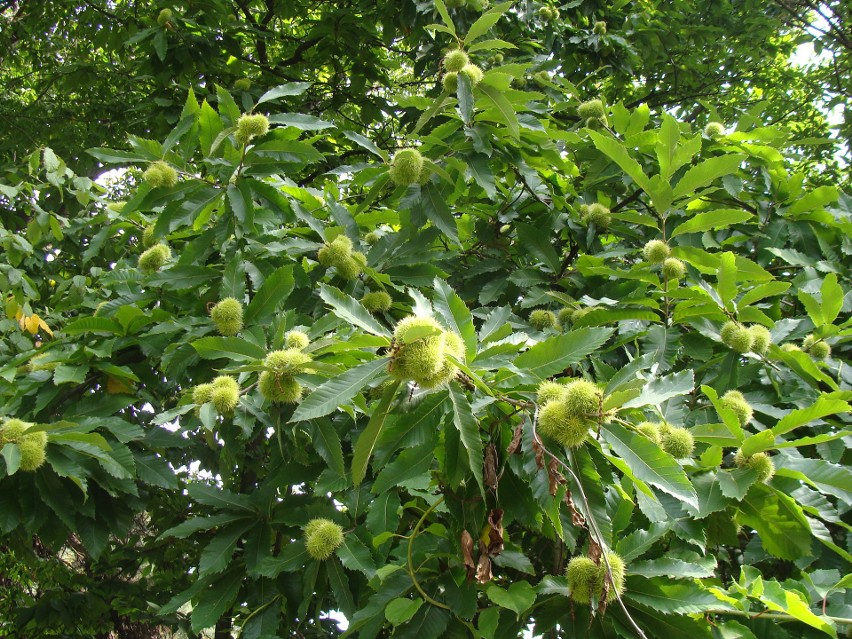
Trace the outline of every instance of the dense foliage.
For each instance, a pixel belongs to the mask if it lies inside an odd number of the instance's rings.
[[[2,109],[4,173],[0,177],[0,280],[5,308],[0,337],[0,637],[141,637],[212,634],[218,637],[517,637],[527,629],[544,636],[770,638],[839,636],[852,625],[849,453],[852,213],[842,153],[831,142],[814,76],[788,61],[802,33],[793,17],[813,18],[805,3],[642,3],[494,4],[472,1],[290,3],[206,0],[153,8],[136,2],[14,2],[2,15]],[[824,89],[836,97],[849,83],[840,41],[832,49],[838,80]]]

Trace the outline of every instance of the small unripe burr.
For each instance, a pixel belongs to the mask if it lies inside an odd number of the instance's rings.
[[[143,179],[153,188],[161,188],[159,187],[169,188],[175,186],[178,180],[178,176],[176,170],[164,161],[155,161],[149,165],[143,174]]]
[[[304,529],[305,535],[305,544],[309,555],[313,558],[320,561],[328,559],[334,552],[339,547],[343,544],[344,538],[343,530],[341,526],[330,520],[326,519],[314,519],[309,522]]]
[[[446,54],[443,60],[443,65],[447,72],[460,72],[469,62],[468,56],[462,49],[455,49]]]
[[[670,255],[670,248],[666,242],[659,240],[649,240],[643,248],[643,255],[645,260],[653,264],[659,264],[664,262]]]

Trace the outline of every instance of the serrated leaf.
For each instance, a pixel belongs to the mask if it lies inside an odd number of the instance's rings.
[[[747,221],[754,217],[752,214],[747,211],[736,209],[721,209],[697,214],[687,221],[677,226],[670,234],[670,240],[682,234],[703,232],[708,230],[726,228],[733,225]]]
[[[772,432],[776,435],[781,435],[791,431],[812,421],[825,417],[829,415],[847,413],[852,411],[852,406],[847,402],[837,399],[833,399],[825,397],[819,397],[815,403],[808,407],[803,409],[795,409],[778,421],[778,423],[772,428]]]
[[[835,496],[848,504],[852,505],[852,471],[848,467],[823,460],[800,457],[794,457],[784,453],[774,458],[779,476],[789,476],[790,472],[795,473],[794,477],[808,483],[821,492]]]
[[[157,456],[153,453],[139,454],[135,454],[136,472],[137,478],[142,482],[149,485],[173,490],[179,487],[178,481],[173,470],[163,458]]]
[[[764,549],[769,553],[781,559],[794,560],[801,557],[810,555],[812,534],[810,526],[800,506],[790,497],[761,483],[751,485],[750,490],[738,505],[740,512],[736,519],[757,531]]]
[[[660,613],[678,615],[698,613],[710,610],[730,609],[730,605],[725,603],[699,585],[690,581],[673,582],[663,582],[657,579],[651,580],[640,577],[628,577],[626,584],[626,591],[624,597],[629,600],[647,606]]]
[[[650,194],[652,188],[649,180],[636,160],[631,157],[627,149],[615,139],[603,135],[594,131],[590,131],[589,134],[596,148],[603,153],[624,170],[631,179],[641,188],[645,191]]]
[[[193,608],[191,618],[192,631],[197,632],[209,627],[215,626],[217,622],[234,603],[241,588],[243,576],[241,572],[236,571],[226,575],[202,593],[197,604]]]
[[[249,522],[229,526],[219,531],[216,535],[205,547],[200,556],[199,563],[199,575],[215,574],[223,571],[227,568],[236,549],[237,543],[242,536],[255,523]]]
[[[186,489],[190,497],[195,500],[204,505],[227,509],[232,509],[255,513],[256,509],[252,504],[248,495],[234,493],[226,489],[197,482],[193,482],[188,484]]]
[[[676,558],[664,557],[659,559],[631,562],[628,566],[627,573],[631,575],[638,575],[649,578],[658,576],[679,579],[713,577],[716,566],[716,560],[712,557],[703,557],[693,562],[688,562]]]
[[[674,187],[672,195],[676,199],[692,195],[699,189],[707,186],[720,177],[736,172],[746,156],[738,154],[732,154],[709,158],[690,168],[683,176]]]
[[[694,508],[698,509],[698,502],[695,490],[680,465],[668,454],[663,451],[655,444],[643,436],[630,432],[615,422],[604,424],[601,433],[612,448],[628,465],[637,478],[673,496]]]
[[[157,539],[162,540],[171,537],[182,539],[186,538],[197,532],[208,530],[220,526],[226,525],[245,518],[246,514],[222,513],[208,516],[195,517],[181,523],[161,533]]]
[[[344,540],[341,546],[337,549],[336,553],[345,568],[355,570],[364,574],[370,579],[376,574],[376,567],[375,562],[368,548],[353,534],[344,535]]]
[[[312,441],[314,447],[326,463],[331,470],[341,477],[345,477],[346,473],[342,447],[339,437],[332,424],[327,420],[319,420],[313,423],[312,434],[313,432]]]
[[[390,624],[395,625],[399,625],[406,622],[411,619],[424,603],[423,599],[419,598],[411,599],[401,597],[391,600],[388,604],[385,610],[385,617]]]
[[[467,361],[472,361],[476,354],[477,344],[476,333],[471,314],[466,305],[454,290],[443,280],[436,277],[433,283],[436,294],[433,302],[435,310],[442,318],[446,326],[462,337],[465,344]]]
[[[824,279],[820,287],[821,297],[822,314],[827,324],[833,323],[842,309],[844,300],[844,293],[842,288],[837,281],[837,275],[834,273],[829,273]]]
[[[434,225],[443,233],[455,244],[459,244],[458,232],[455,219],[437,185],[431,182],[421,187],[421,205],[426,216],[430,221]]]
[[[334,287],[326,284],[320,284],[320,298],[331,306],[335,314],[342,319],[361,328],[374,335],[385,337],[390,337],[390,331],[379,323],[358,301]]]
[[[300,539],[284,546],[279,556],[275,557],[267,557],[260,562],[257,567],[257,572],[262,576],[270,578],[275,578],[282,572],[293,572],[299,570],[311,559],[306,548],[303,540]]]
[[[511,136],[517,140],[520,136],[520,127],[517,115],[513,106],[504,93],[494,87],[481,82],[478,87],[484,98],[491,102],[497,115],[502,123],[506,125]]]
[[[744,456],[749,457],[757,453],[774,448],[775,440],[775,435],[770,431],[763,431],[747,437],[742,443],[741,449]]]
[[[391,462],[381,468],[371,489],[373,493],[380,494],[411,479],[427,474],[435,457],[435,442],[431,440],[412,448],[405,449]]]
[[[435,6],[445,24],[450,31],[452,35],[456,35],[455,26],[447,10],[445,3],[441,0],[435,0]]]
[[[400,507],[400,500],[398,494],[392,491],[388,491],[377,496],[371,503],[367,513],[366,521],[367,529],[375,536],[383,532],[392,532],[397,529],[400,519],[398,511]]]
[[[325,382],[318,387],[299,404],[289,421],[293,422],[304,421],[324,416],[336,410],[339,406],[349,403],[362,388],[387,367],[387,359],[381,358],[351,368],[344,373]]]
[[[358,438],[354,446],[352,461],[352,481],[356,487],[360,485],[365,476],[370,457],[387,418],[389,406],[401,383],[400,381],[395,381],[385,389],[381,399],[375,407],[367,425]]]
[[[524,353],[515,358],[513,364],[519,369],[529,373],[539,380],[543,380],[563,370],[567,367],[578,362],[601,346],[612,334],[613,330],[604,328],[581,328],[563,335],[555,336],[537,344]]]
[[[474,415],[470,404],[466,396],[456,384],[451,384],[449,390],[450,398],[453,405],[453,423],[459,433],[461,441],[467,452],[469,467],[484,499],[483,467],[484,461],[483,447],[479,432],[479,425]]]
[[[506,590],[492,583],[487,588],[486,593],[489,599],[497,605],[515,612],[518,618],[535,603],[536,597],[535,589],[526,581],[517,581]]]
[[[266,355],[266,350],[259,346],[237,337],[214,337],[210,336],[195,341],[191,344],[201,358],[212,360],[225,358],[230,360],[243,361],[264,359]]]
[[[659,405],[670,398],[687,394],[692,392],[694,388],[694,375],[692,370],[685,370],[674,374],[654,379],[646,384],[638,397],[623,404],[623,408],[629,408],[650,405]]]
[[[473,43],[477,39],[487,33],[490,29],[512,5],[512,2],[506,2],[494,6],[478,18],[470,28],[464,39],[465,44]]]
[[[825,633],[832,637],[837,637],[837,633],[834,627],[825,619],[814,614],[807,603],[799,592],[794,590],[787,590],[777,581],[772,580],[764,582],[764,589],[760,599],[769,609],[790,615],[800,621]]]
[[[63,332],[69,335],[77,335],[92,332],[99,332],[120,335],[124,334],[124,330],[120,323],[109,318],[101,317],[85,317],[73,321],[63,328]]]
[[[258,105],[284,97],[289,96],[297,96],[303,94],[311,85],[311,83],[305,82],[292,82],[277,86],[267,91],[258,99],[257,104]]]
[[[265,320],[274,313],[279,303],[286,299],[292,291],[294,286],[293,266],[289,265],[281,267],[268,276],[252,298],[245,312],[244,320],[247,325]]]
[[[10,442],[4,445],[0,451],[0,455],[4,458],[6,466],[6,474],[10,476],[15,474],[18,470],[20,466],[21,453],[17,444]]]

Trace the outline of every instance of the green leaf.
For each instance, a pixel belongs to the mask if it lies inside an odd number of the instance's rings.
[[[246,518],[247,515],[243,513],[222,513],[214,515],[194,517],[183,522],[161,533],[157,539],[162,540],[171,537],[182,539],[186,538],[198,532],[229,524]]]
[[[472,123],[474,115],[474,108],[473,87],[472,82],[467,74],[463,73],[459,73],[457,79],[457,84],[456,93],[458,100],[458,107],[459,113],[464,123],[469,126]]]
[[[834,273],[829,273],[824,279],[820,288],[821,296],[822,316],[827,324],[833,323],[838,316],[843,306],[844,294],[842,287],[837,283],[837,275]]]
[[[409,599],[400,597],[390,601],[385,610],[385,617],[390,624],[399,625],[406,622],[411,619],[420,608],[424,602],[421,598]]]
[[[742,469],[736,468],[730,471],[722,470],[717,471],[717,478],[719,482],[719,488],[726,497],[741,501],[752,485],[756,482],[757,476],[757,472],[751,469],[744,468]]]
[[[228,567],[238,542],[245,532],[254,525],[254,522],[242,523],[229,526],[219,531],[216,535],[207,545],[201,553],[199,563],[199,575],[203,576],[222,572]]]
[[[775,435],[781,435],[789,432],[799,427],[826,416],[836,414],[849,413],[852,409],[849,403],[838,399],[833,399],[825,397],[819,397],[816,402],[807,408],[794,410],[779,420],[772,430]]]
[[[819,186],[802,197],[798,197],[792,205],[787,209],[787,214],[794,216],[801,213],[806,213],[823,207],[827,204],[837,201],[840,193],[836,186]]]
[[[691,393],[694,388],[694,375],[692,370],[685,370],[671,375],[654,379],[644,385],[640,396],[627,402],[622,406],[626,408],[637,407],[648,405],[659,405],[670,398]]]
[[[555,251],[551,238],[547,233],[542,233],[540,229],[528,224],[517,223],[515,226],[518,236],[524,248],[550,268],[555,273],[559,274],[561,270],[561,262]]]
[[[637,530],[620,539],[616,546],[617,553],[622,556],[624,562],[629,562],[641,556],[655,544],[660,539],[668,533],[670,529],[670,523],[655,522],[651,524],[648,530]]]
[[[732,154],[709,158],[690,168],[678,182],[673,191],[673,196],[675,200],[685,197],[691,197],[700,189],[710,184],[719,178],[736,172],[745,159],[746,155]]]
[[[279,304],[289,296],[293,289],[294,285],[293,266],[289,265],[280,267],[266,278],[260,288],[254,295],[245,312],[244,320],[246,325],[266,320],[275,312]]]
[[[680,559],[664,557],[660,559],[632,562],[628,565],[627,574],[632,575],[639,575],[647,578],[654,577],[663,577],[679,579],[712,577],[716,568],[716,560],[712,557],[702,557],[693,562],[687,562]]]
[[[567,367],[577,363],[604,344],[613,333],[613,329],[599,328],[580,328],[563,335],[555,336],[537,344],[514,359],[514,366],[539,380],[543,380],[562,371]]]
[[[17,444],[10,442],[4,445],[0,451],[0,455],[2,455],[5,461],[6,467],[6,474],[10,476],[16,473],[20,466],[20,459],[21,457],[20,450]]]
[[[698,509],[698,500],[695,490],[680,465],[674,459],[645,437],[631,432],[614,422],[603,425],[601,433],[612,448],[628,465],[637,478],[673,496],[694,508]]]
[[[120,323],[114,320],[103,317],[85,317],[73,321],[63,328],[64,332],[69,335],[77,335],[85,333],[106,333],[118,335],[124,334],[124,330]]]
[[[450,614],[445,610],[436,606],[428,605],[420,608],[411,621],[395,629],[394,634],[394,639],[436,639],[445,636],[445,631],[450,620]]]
[[[596,148],[607,156],[627,173],[635,183],[647,193],[651,192],[651,186],[650,181],[643,171],[638,162],[630,156],[628,150],[620,143],[614,139],[590,130],[589,134]]]
[[[791,284],[788,282],[777,282],[773,281],[756,286],[744,294],[740,299],[738,303],[741,308],[760,300],[770,297],[780,295],[790,288]]]
[[[456,35],[455,26],[448,12],[443,0],[435,0],[435,6],[437,10],[441,16],[445,24],[450,31],[452,35]]]
[[[331,470],[341,477],[345,477],[346,473],[342,447],[339,436],[331,423],[327,420],[319,420],[313,423],[312,434],[313,432],[312,441],[314,447],[326,463]]]
[[[470,404],[466,396],[454,382],[449,389],[450,398],[453,405],[453,424],[458,431],[462,442],[467,452],[470,469],[484,499],[483,466],[484,462],[483,447],[479,432],[479,425],[474,415]]]
[[[517,581],[510,586],[507,590],[501,588],[492,582],[488,586],[486,592],[489,599],[498,606],[514,611],[518,618],[535,603],[536,597],[536,593],[533,587],[526,581]]]
[[[348,130],[344,130],[343,133],[346,137],[354,142],[366,150],[380,158],[386,163],[388,159],[388,154],[380,149],[370,140],[364,136],[356,132]]]
[[[266,358],[266,350],[241,338],[233,337],[205,337],[192,342],[192,346],[201,358],[210,360],[221,359],[228,359],[240,361],[252,361]]]
[[[336,128],[334,124],[311,115],[299,113],[277,113],[269,117],[270,124],[278,124],[296,128],[303,131],[309,131],[322,130],[330,128]]]
[[[376,574],[376,567],[375,562],[368,548],[353,534],[346,534],[342,545],[337,549],[336,553],[344,566],[348,569],[360,572],[371,578]]]
[[[215,626],[217,621],[229,610],[236,600],[242,584],[243,574],[238,570],[224,576],[210,587],[204,590],[192,611],[191,619],[192,631],[199,632],[205,628]]]
[[[481,82],[478,87],[484,99],[490,101],[500,121],[507,126],[510,134],[514,139],[519,139],[520,135],[520,127],[517,115],[514,108],[504,93],[494,87]]]
[[[340,406],[349,403],[361,389],[381,372],[386,369],[387,359],[381,358],[358,365],[349,369],[344,373],[325,382],[318,387],[299,404],[289,421],[293,422],[310,420],[326,415],[334,411]]]
[[[467,53],[474,53],[478,51],[501,49],[516,49],[517,46],[509,42],[498,39],[491,39],[487,40],[484,40],[470,46],[466,46]]]
[[[800,621],[825,633],[832,637],[838,637],[835,629],[827,620],[816,615],[811,611],[809,605],[802,597],[801,593],[795,590],[786,590],[781,584],[774,580],[764,582],[763,592],[760,597],[761,601],[771,610],[791,615]]]
[[[276,100],[282,97],[291,96],[297,96],[303,94],[311,85],[311,83],[305,82],[292,82],[277,86],[265,92],[257,101],[257,106],[266,102]]]
[[[470,28],[464,39],[465,44],[470,44],[487,33],[490,29],[512,5],[512,2],[506,2],[495,6],[479,17]]]
[[[687,581],[670,582],[657,579],[650,580],[638,577],[628,577],[626,584],[626,591],[624,597],[628,600],[644,605],[660,613],[678,615],[700,613],[710,610],[731,609],[730,604],[725,603],[696,583]]]
[[[384,493],[377,495],[371,503],[367,513],[366,521],[367,529],[375,536],[383,532],[394,531],[397,529],[400,519],[398,511],[400,507],[400,499],[396,492],[389,491]]]
[[[757,531],[764,549],[769,553],[781,559],[794,560],[811,554],[811,529],[801,508],[788,496],[761,483],[757,483],[752,486],[739,505],[740,513],[736,519]]]
[[[395,394],[401,384],[398,380],[391,383],[385,390],[381,399],[375,407],[367,425],[358,438],[354,446],[352,461],[352,479],[355,486],[359,486],[365,477],[368,463],[388,415],[388,410]]]
[[[742,442],[741,449],[744,456],[748,457],[757,453],[774,448],[775,440],[775,434],[771,431],[762,431],[748,437]]]
[[[435,310],[442,318],[446,326],[462,337],[465,344],[467,361],[471,361],[476,357],[477,343],[476,333],[471,314],[466,305],[454,290],[444,281],[439,278],[434,278],[433,285],[436,293],[433,303]]]
[[[294,572],[300,570],[311,558],[307,551],[303,540],[299,539],[284,546],[279,556],[275,557],[266,557],[259,564],[257,568],[257,572],[264,577],[273,578],[277,577],[282,572]]]
[[[804,307],[814,325],[817,327],[823,326],[826,322],[823,313],[822,307],[815,297],[800,289],[797,293],[797,297]]]
[[[707,517],[710,514],[723,510],[730,505],[730,500],[723,494],[717,473],[722,471],[697,474],[690,477],[696,492],[698,499],[698,509],[692,512],[699,518]]]
[[[380,494],[396,486],[402,485],[407,481],[427,474],[435,457],[435,444],[433,440],[429,440],[421,444],[404,450],[391,462],[381,468],[371,489],[373,493]]]
[[[136,472],[137,476],[140,481],[151,486],[174,490],[178,488],[179,484],[174,472],[167,462],[162,458],[157,456],[153,453],[135,453]]]
[[[379,323],[358,301],[334,287],[326,284],[320,284],[319,296],[330,305],[337,316],[347,322],[360,327],[370,333],[378,336],[391,337],[390,331]]]
[[[737,293],[737,288],[736,284],[737,278],[737,268],[735,255],[731,252],[721,253],[719,266],[716,273],[718,282],[717,283],[716,290],[725,306],[734,299]]]
[[[451,240],[455,244],[459,243],[458,233],[456,225],[456,221],[447,205],[445,197],[441,194],[437,186],[431,182],[421,187],[422,196],[421,201],[422,206],[427,218]]]
[[[792,456],[784,453],[773,458],[776,463],[779,476],[790,476],[808,483],[821,492],[832,495],[852,506],[852,471],[848,467],[823,460]]]
[[[240,511],[256,512],[255,507],[251,503],[249,495],[236,494],[226,489],[208,485],[201,483],[195,482],[188,484],[186,489],[190,497],[204,505],[227,509],[232,509]]]
[[[721,209],[697,214],[687,221],[677,226],[670,234],[670,240],[682,234],[703,232],[712,229],[716,230],[728,227],[752,219],[754,216],[747,211],[736,209]]]

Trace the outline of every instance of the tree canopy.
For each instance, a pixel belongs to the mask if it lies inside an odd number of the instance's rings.
[[[541,2],[188,0],[155,6],[127,0],[41,3],[17,0],[0,9],[0,278],[5,311],[0,333],[0,636],[19,637],[365,637],[692,637],[776,639],[844,635],[852,626],[849,444],[852,222],[847,121],[832,120],[851,87],[847,7],[835,2]],[[806,66],[790,60],[804,42],[822,55]]]

